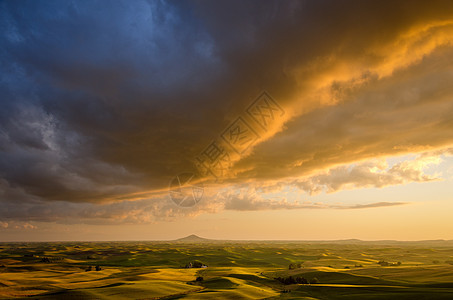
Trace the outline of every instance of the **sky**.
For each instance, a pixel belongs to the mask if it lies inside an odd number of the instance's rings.
[[[316,240],[356,238],[366,240],[396,239],[401,240],[453,239],[453,20],[453,1],[109,1],[2,1],[0,10],[0,241],[135,240],[170,240],[193,234],[215,239],[265,239]]]

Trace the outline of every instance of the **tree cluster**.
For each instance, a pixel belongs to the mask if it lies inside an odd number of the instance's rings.
[[[96,265],[95,268],[96,271],[100,271],[103,269],[98,265]],[[92,266],[87,266],[89,267],[85,270],[86,272],[91,271],[93,270]]]
[[[289,270],[297,269],[298,268],[302,268],[302,263],[298,263],[296,264],[292,263],[290,264],[289,265]]]
[[[401,262],[397,261],[399,262],[393,263],[389,262],[382,260],[378,262],[379,265],[384,266],[400,266],[401,264]]]
[[[209,267],[200,261],[196,260],[192,262],[190,262],[184,266],[186,267],[184,268],[204,268]]]

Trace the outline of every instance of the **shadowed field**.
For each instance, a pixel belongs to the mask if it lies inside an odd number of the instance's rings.
[[[200,240],[196,241],[185,240],[176,242],[104,242],[38,243],[0,243],[0,298],[57,299],[267,299],[279,298],[290,299],[432,299],[453,299],[453,244],[448,241],[404,242],[364,242],[355,240],[331,242],[245,242]],[[191,262],[196,267],[196,262],[208,266],[187,268]]]

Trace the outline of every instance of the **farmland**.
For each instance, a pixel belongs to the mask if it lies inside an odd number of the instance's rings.
[[[190,240],[163,242],[67,242],[35,243],[0,243],[0,298],[56,299],[260,299],[431,299],[434,292],[437,299],[453,299],[453,244],[449,241],[405,242],[384,241],[378,242],[366,242],[355,240],[328,242],[290,241],[230,241]],[[201,262],[208,267],[186,267],[193,262]],[[291,282],[298,277],[299,283]]]

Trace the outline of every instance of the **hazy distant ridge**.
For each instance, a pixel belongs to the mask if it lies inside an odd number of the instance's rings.
[[[235,242],[239,243],[248,242],[274,242],[279,243],[283,242],[290,243],[323,243],[330,244],[328,243],[337,244],[367,244],[394,245],[398,244],[415,245],[422,245],[426,246],[431,245],[440,245],[442,246],[453,245],[453,240],[445,240],[441,239],[435,240],[405,241],[391,240],[366,240],[354,239],[332,240],[234,240],[210,239],[201,237],[194,234],[171,241],[172,242],[186,242],[190,243],[209,242]]]

